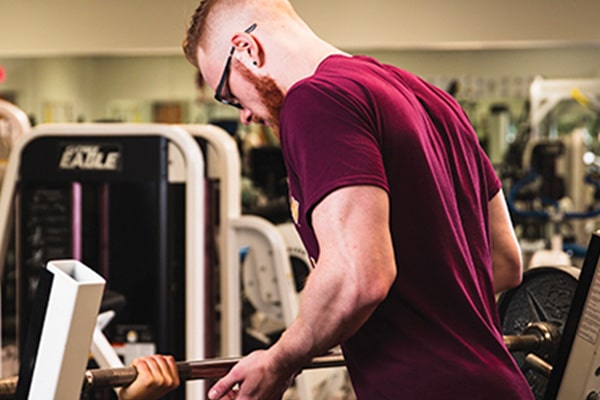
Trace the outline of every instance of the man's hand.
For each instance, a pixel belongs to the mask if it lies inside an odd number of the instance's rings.
[[[251,353],[236,364],[225,377],[221,378],[209,391],[209,399],[214,400],[220,399],[255,400],[277,400],[281,399],[284,393],[291,383],[297,371],[288,367],[275,364],[272,359],[268,350],[260,350]]]
[[[180,383],[178,372],[174,358],[172,356],[152,355],[135,359],[130,365],[137,369],[138,374],[137,378],[128,386],[120,390],[119,395],[119,400],[154,400],[159,398],[178,387]]]

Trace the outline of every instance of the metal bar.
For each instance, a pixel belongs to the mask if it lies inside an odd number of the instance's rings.
[[[536,371],[540,373],[546,377],[549,378],[552,372],[553,367],[543,359],[533,353],[529,353],[525,358],[525,363],[530,367]]]
[[[182,361],[176,363],[179,374],[182,381],[188,380],[207,379],[219,378],[225,375],[237,362],[241,360],[241,357],[233,358],[220,358],[197,361]],[[83,386],[84,390],[98,389],[110,387],[117,387],[126,386],[135,380],[137,376],[137,370],[133,367],[123,367],[121,368],[91,369],[86,371]],[[342,354],[335,353],[314,358],[311,363],[301,369],[313,369],[346,366]],[[0,399],[12,399],[16,391],[18,377],[12,377],[8,378],[0,379]]]
[[[526,352],[537,351],[541,353],[547,353],[553,350],[557,347],[560,340],[560,333],[556,325],[548,322],[534,322],[528,324],[520,335],[505,335],[503,338],[505,344],[510,351],[524,351]]]
[[[219,378],[224,376],[242,357],[234,357],[232,358],[219,358],[196,361],[181,361],[176,363],[181,381]],[[101,389],[101,388],[126,386],[135,380],[137,373],[136,369],[132,367],[124,367],[120,368],[92,369],[86,371],[83,386],[84,390]],[[545,345],[554,341],[556,334],[553,330],[551,335],[546,333],[542,328],[546,329],[545,325],[538,326],[534,325],[525,330],[522,335],[504,335],[504,342],[510,351],[530,351],[539,349]],[[301,369],[313,369],[346,366],[343,357],[339,352],[314,358],[312,362]],[[0,378],[0,399],[12,399],[16,391],[18,377]],[[537,360],[527,360],[531,363]],[[544,369],[545,364],[539,368]],[[537,366],[541,365],[538,361]]]
[[[505,344],[510,351],[528,351],[535,350],[542,346],[543,342],[543,338],[536,334],[525,334],[523,335],[505,335],[503,338]]]

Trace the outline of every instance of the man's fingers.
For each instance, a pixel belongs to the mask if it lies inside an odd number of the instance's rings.
[[[173,357],[171,356],[154,355],[147,361],[150,367],[154,376],[157,377],[159,376],[163,378],[162,382],[170,386],[178,386],[179,382],[177,369]]]
[[[153,376],[153,373],[151,368],[146,359],[136,359],[132,361],[131,365],[137,369],[138,373],[138,379],[142,378],[144,382],[149,381],[149,377]]]
[[[209,391],[208,396],[210,400],[216,400],[224,398],[226,396],[227,399],[235,399],[237,396],[238,382],[234,381],[229,375],[227,375],[212,386],[212,387]]]
[[[151,379],[145,379],[146,383],[150,383],[154,385],[166,385],[170,387],[177,387],[179,384],[179,379],[177,369],[173,358],[170,356],[152,355],[154,356],[144,357],[133,361],[132,365],[137,369],[140,374],[143,372],[148,374],[147,378],[153,378]]]
[[[170,356],[165,356],[164,363],[166,364],[166,368],[170,371],[170,376],[172,376],[174,380],[173,384],[177,386],[179,386],[180,382],[179,374],[176,363],[174,357],[169,355]]]

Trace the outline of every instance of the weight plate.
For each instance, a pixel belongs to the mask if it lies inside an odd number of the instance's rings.
[[[571,303],[574,296],[578,280],[572,273],[558,267],[538,267],[524,272],[522,284],[515,288],[507,291],[499,298],[498,303],[503,335],[520,335],[528,324],[532,322],[550,322],[557,326],[559,334],[561,334],[567,319]],[[537,400],[542,400],[545,394],[548,378],[536,371],[529,368],[525,363],[526,352],[511,352],[514,358],[526,377]],[[534,353],[552,365],[556,358],[557,349],[553,349],[546,354]]]

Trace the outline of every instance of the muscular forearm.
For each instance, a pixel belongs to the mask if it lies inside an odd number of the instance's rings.
[[[310,361],[313,357],[323,354],[333,347],[343,342],[355,333],[364,323],[383,299],[387,289],[383,289],[379,293],[356,295],[361,291],[355,285],[342,279],[334,279],[341,278],[339,272],[335,278],[328,272],[328,268],[320,265],[311,275],[303,291],[301,305],[299,314],[295,321],[288,327],[281,338],[270,350],[279,365],[285,365],[289,368],[295,370]]]
[[[387,194],[383,190],[373,187],[352,187],[342,189],[329,195],[313,214],[313,221],[321,249],[318,262],[303,290],[299,315],[286,331],[279,342],[271,350],[272,354],[283,363],[285,359],[299,367],[303,363],[348,339],[361,327],[387,295],[396,277],[396,266],[388,224]]]

